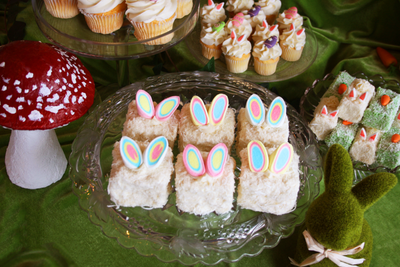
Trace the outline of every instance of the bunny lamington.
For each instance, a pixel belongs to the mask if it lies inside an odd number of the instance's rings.
[[[369,266],[372,255],[372,232],[368,223],[364,218],[364,212],[396,185],[397,179],[394,174],[386,173],[376,173],[365,178],[353,187],[353,166],[349,154],[342,146],[335,144],[329,150],[325,162],[325,173],[324,177],[326,189],[311,205],[306,214],[305,223],[301,231],[303,234],[299,236],[296,252],[295,261],[291,260],[293,265],[300,266],[333,266],[339,266],[331,260],[336,260],[342,264],[345,262],[352,265],[339,265],[343,266]],[[339,258],[336,253],[342,253]]]

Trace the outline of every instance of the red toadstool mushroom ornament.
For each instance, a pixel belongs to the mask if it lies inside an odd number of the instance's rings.
[[[43,188],[61,179],[67,166],[67,160],[55,133],[54,129],[63,126],[85,114],[93,103],[95,90],[94,82],[90,74],[77,57],[72,54],[52,45],[33,41],[17,41],[8,44],[0,49],[0,125],[12,130],[5,157],[6,170],[11,182],[21,187],[30,189]]]

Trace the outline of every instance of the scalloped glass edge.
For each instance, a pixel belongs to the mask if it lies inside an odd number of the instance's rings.
[[[335,78],[336,76],[328,72],[321,80],[317,79],[313,82],[311,86],[306,89],[300,101],[300,115],[309,123],[313,118],[313,113],[321,98]],[[353,161],[354,175],[353,185],[357,183],[364,178],[376,172],[381,172],[400,173],[400,168],[399,166],[394,169],[390,169],[379,165],[375,163],[370,165],[360,162]],[[395,80],[385,80],[381,75],[377,74],[370,76],[365,75],[363,72],[358,72],[349,75],[357,78],[361,78],[367,80],[377,88],[379,86],[383,88],[390,89],[400,94],[400,84]],[[325,142],[317,140],[322,156],[326,155],[328,148]]]
[[[123,218],[110,204],[108,194],[103,189],[101,179],[103,178],[100,163],[100,151],[105,132],[110,122],[116,117],[115,112],[127,107],[130,101],[128,96],[132,96],[140,88],[145,89],[151,94],[157,92],[161,86],[167,93],[173,86],[173,81],[199,87],[214,86],[229,91],[229,86],[233,86],[238,89],[237,93],[244,94],[243,98],[257,92],[262,98],[265,104],[269,104],[276,95],[270,92],[261,86],[227,75],[205,72],[183,72],[151,77],[142,82],[132,84],[121,89],[101,103],[87,118],[79,130],[72,146],[72,151],[69,158],[70,168],[69,174],[74,194],[79,198],[80,207],[87,212],[90,220],[93,224],[98,225],[106,236],[116,239],[120,245],[126,248],[135,248],[140,255],[147,256],[154,256],[164,262],[170,262],[177,261],[186,265],[200,264],[213,265],[223,261],[229,263],[238,261],[245,256],[258,256],[264,249],[276,247],[281,239],[290,236],[296,227],[304,221],[306,211],[309,205],[319,195],[319,184],[323,175],[321,164],[321,157],[314,137],[305,122],[289,104],[287,113],[290,121],[291,143],[296,146],[301,145],[306,149],[297,152],[300,156],[301,169],[305,178],[301,183],[296,209],[292,212],[281,216],[263,213],[243,223],[226,226],[239,228],[232,237],[223,239],[228,248],[223,251],[219,240],[215,238],[208,240],[204,239],[200,241],[193,238],[190,232],[178,237],[172,237],[152,232],[150,227],[143,226],[134,218]],[[211,248],[212,255],[207,257],[191,252],[199,250]],[[304,130],[295,140],[292,131]]]

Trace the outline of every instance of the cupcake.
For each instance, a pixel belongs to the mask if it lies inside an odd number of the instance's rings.
[[[242,13],[237,13],[233,18],[229,19],[226,25],[228,32],[235,31],[236,36],[239,36],[246,35],[246,39],[247,38],[252,34],[252,27],[250,23],[246,20],[244,18],[244,14]]]
[[[256,43],[253,49],[252,54],[254,58],[254,64],[255,70],[258,74],[263,75],[272,75],[275,71],[281,55],[282,54],[282,50],[278,43],[278,37],[274,35],[270,37],[264,41],[262,40]]]
[[[252,27],[253,30],[257,27],[255,26],[261,24],[266,17],[264,13],[259,6],[255,6],[248,10],[244,10],[242,13],[244,14],[244,19],[248,21]]]
[[[262,24],[256,26],[256,29],[252,36],[252,39],[254,43],[255,44],[260,41],[264,41],[270,37],[273,36],[277,36],[279,41],[279,35],[278,25],[273,25],[269,27],[267,22],[265,19],[262,23]]]
[[[58,18],[62,18],[66,19],[67,18],[71,18],[79,14],[79,11],[77,6],[78,2],[77,0],[44,0],[45,5],[48,12],[53,16]]]
[[[250,60],[251,44],[247,39],[245,35],[241,35],[238,39],[236,33],[232,30],[230,38],[226,39],[222,45],[222,53],[224,54],[227,67],[228,71],[235,73],[241,73],[247,70],[249,61]]]
[[[86,22],[88,26],[93,32],[97,33],[108,34],[113,32],[117,30],[122,26],[123,22],[124,14],[126,10],[126,5],[124,0],[111,1],[103,0],[78,0],[78,8],[80,12],[84,15]]]
[[[296,29],[294,25],[295,24],[292,24],[289,30],[285,30],[280,37],[280,45],[282,49],[282,58],[287,61],[296,61],[300,59],[306,40],[305,28],[300,29]]]
[[[244,10],[248,10],[253,6],[254,2],[254,0],[228,0],[227,2],[227,6],[226,8],[229,13],[229,16],[232,17],[236,14]]]
[[[220,22],[221,21],[225,21],[226,17],[225,13],[225,9],[223,8],[224,4],[225,3],[221,3],[216,6],[212,0],[208,0],[208,4],[203,6],[200,11],[201,23],[203,27],[207,26],[207,24],[213,25]]]
[[[269,25],[274,24],[275,20],[279,14],[279,11],[281,7],[281,1],[279,0],[261,0],[257,2],[256,5],[259,5],[266,16],[266,19]]]
[[[176,9],[177,17],[175,18],[179,19],[182,18],[190,13],[192,9],[193,5],[193,0],[177,0],[177,11]]]
[[[303,17],[298,14],[297,9],[296,7],[292,7],[280,14],[278,18],[277,17],[277,22],[279,26],[279,29],[280,33],[290,28],[291,24],[294,24],[295,28],[301,28],[301,27],[303,23]]]
[[[176,0],[160,0],[156,1],[148,0],[127,0],[127,7],[126,16],[132,24],[134,28],[134,35],[139,40],[144,40],[158,36],[173,29],[173,24],[176,18],[176,14],[177,4]],[[145,44],[152,45],[164,44],[168,42],[173,38],[174,34],[172,33],[151,41],[146,42]]]
[[[225,26],[225,22],[221,22],[209,27],[204,27],[201,32],[200,41],[202,48],[202,55],[208,59],[215,58],[213,59],[218,59],[223,51],[221,49],[223,41],[228,37],[228,32]]]

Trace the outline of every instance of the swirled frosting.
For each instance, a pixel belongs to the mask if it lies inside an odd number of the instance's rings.
[[[250,12],[247,10],[242,11],[242,12],[244,15],[244,19],[248,21],[252,27],[253,28],[257,27],[255,26],[257,25],[262,23],[262,22],[266,17],[263,11],[261,10],[259,11],[257,15],[252,17],[248,14]]]
[[[124,2],[124,0],[79,0],[78,3],[78,9],[85,13],[94,14],[105,13],[110,11],[120,4]]]
[[[266,28],[261,25],[263,24],[260,24],[256,26],[256,29],[252,36],[253,41],[256,43],[259,41],[264,40],[272,36],[276,36],[279,38],[280,33],[279,35],[278,25],[274,25]],[[272,32],[271,30],[272,28]]]
[[[225,21],[226,17],[225,13],[225,9],[223,7],[218,10],[217,9],[215,4],[211,5],[205,5],[202,7],[200,12],[201,20],[202,25],[205,26],[208,24],[213,24],[217,23],[221,21]]]
[[[254,2],[253,0],[228,0],[226,9],[231,12],[235,13],[235,14],[239,12],[244,10],[248,10],[253,6]]]
[[[233,18],[229,19],[226,25],[226,26],[229,31],[229,33],[234,30],[237,36],[246,35],[246,39],[247,38],[251,35],[252,31],[252,27],[250,23],[250,22],[245,19],[244,18],[241,24],[242,25],[237,26],[233,25],[235,24]]]
[[[252,55],[262,61],[266,61],[271,59],[275,59],[280,56],[281,56],[282,52],[282,50],[278,43],[277,43],[271,48],[267,48],[267,46],[265,45],[263,40],[257,42],[254,47],[253,50]]]
[[[262,0],[255,3],[255,4],[260,6],[265,15],[274,15],[274,14],[278,15],[281,7],[281,1],[279,0]]]
[[[285,30],[280,37],[281,43],[281,44],[293,49],[300,50],[304,47],[306,40],[306,38],[305,29],[300,29],[293,27],[293,29],[291,30]]]
[[[217,46],[223,43],[223,41],[227,39],[228,37],[228,31],[226,27],[224,27],[218,31],[215,30],[215,26],[210,26],[212,25],[208,24],[208,27],[203,27],[200,34],[201,41],[205,44],[210,45],[215,45]]]
[[[222,52],[224,55],[233,56],[239,58],[240,58],[244,55],[249,54],[251,50],[251,43],[246,39],[244,39],[240,42],[238,42],[236,38],[233,39],[230,37],[224,41],[222,45]]]
[[[295,28],[299,28],[302,24],[303,26],[303,17],[298,14],[297,14],[292,18],[286,18],[285,12],[282,13],[278,15],[280,16],[277,19],[278,25],[279,23],[280,30],[282,30],[282,31],[289,28],[291,24],[294,24]]]
[[[126,0],[127,8],[126,15],[130,21],[139,22],[149,23],[153,21],[163,21],[168,19],[174,15],[176,11],[177,7],[177,0],[159,0],[155,1],[147,0]]]

